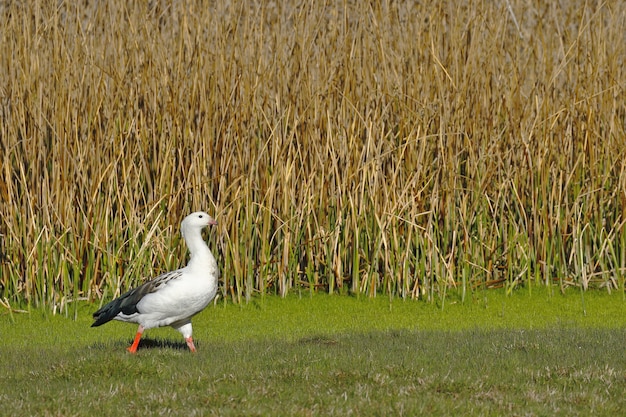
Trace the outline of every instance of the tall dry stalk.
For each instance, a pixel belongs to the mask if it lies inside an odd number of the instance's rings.
[[[618,2],[573,2],[566,8],[547,2],[446,2],[420,3],[327,1],[323,3],[266,2],[116,2],[6,2],[0,5],[0,171],[1,297],[66,311],[70,301],[112,296],[150,276],[182,264],[185,250],[178,235],[178,222],[191,210],[204,209],[215,214],[221,225],[210,239],[223,266],[223,295],[238,301],[266,293],[286,294],[301,290],[440,299],[457,292],[462,299],[477,288],[539,284],[624,289],[626,188],[625,6]]]

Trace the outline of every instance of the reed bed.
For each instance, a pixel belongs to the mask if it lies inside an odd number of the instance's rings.
[[[79,2],[34,0],[30,2],[0,1],[0,293],[4,304],[21,303],[67,312],[71,301],[107,299],[152,276],[183,264],[186,250],[179,236],[179,222],[191,211],[202,209],[214,214],[220,224],[208,237],[222,268],[222,297],[239,303],[257,294],[286,294],[303,290],[443,301],[453,293],[462,300],[480,288],[542,285],[624,291],[626,258],[626,4],[619,2],[570,1],[565,4],[538,1],[404,2],[125,1]]]

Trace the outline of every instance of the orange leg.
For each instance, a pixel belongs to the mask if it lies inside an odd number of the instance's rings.
[[[128,348],[127,347],[128,352],[132,353],[132,354],[136,353],[140,339],[144,330],[143,326],[139,325],[138,329],[136,334],[132,345]]]
[[[185,340],[191,352],[196,352],[196,348],[195,347],[191,336],[185,339]]]

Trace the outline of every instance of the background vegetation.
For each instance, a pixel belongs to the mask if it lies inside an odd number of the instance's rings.
[[[297,289],[444,300],[450,290],[462,297],[478,288],[535,284],[623,289],[626,266],[626,33],[626,5],[622,2],[568,1],[374,2],[154,1],[66,2],[0,2],[0,292],[5,304],[24,301],[58,311],[74,300],[108,298],[150,276],[181,265],[186,250],[178,234],[179,221],[189,212],[204,208],[221,222],[211,233],[210,244],[223,267],[223,296],[238,302],[257,293],[287,294]]]

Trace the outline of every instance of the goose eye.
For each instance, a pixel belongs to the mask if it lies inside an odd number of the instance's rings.
[[[200,218],[201,218],[204,216],[202,215],[197,216]]]

